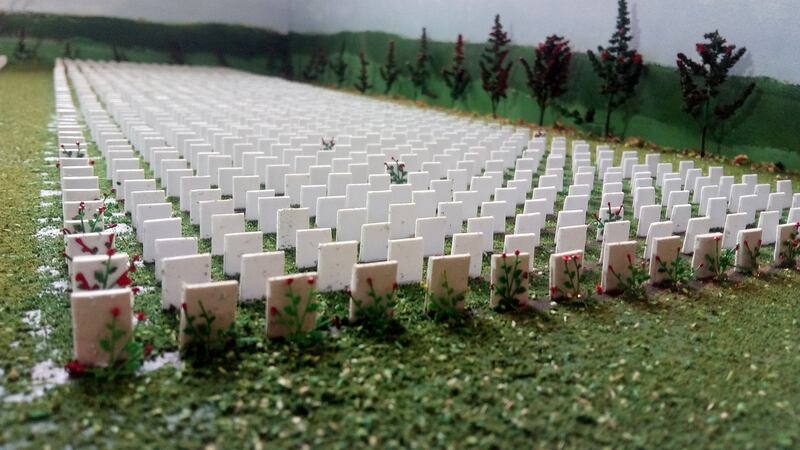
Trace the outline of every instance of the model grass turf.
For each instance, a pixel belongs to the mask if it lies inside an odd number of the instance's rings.
[[[87,380],[69,382],[25,403],[8,403],[10,396],[31,391],[31,367],[51,358],[57,367],[71,356],[71,333],[67,295],[51,284],[65,273],[60,235],[34,241],[35,229],[60,224],[58,198],[41,200],[52,204],[39,208],[39,190],[58,177],[54,165],[43,161],[43,152],[55,150],[46,128],[52,108],[51,69],[10,67],[0,72],[0,101],[3,105],[2,166],[3,218],[2,301],[0,305],[0,403],[0,444],[11,447],[78,446],[199,447],[214,443],[218,448],[271,446],[276,448],[317,447],[423,447],[582,448],[603,446],[633,448],[697,448],[794,447],[800,444],[800,396],[795,378],[800,368],[797,273],[782,270],[737,284],[710,284],[690,293],[657,292],[649,302],[603,301],[576,306],[557,306],[545,314],[499,315],[488,309],[488,282],[474,281],[466,301],[473,314],[463,325],[451,326],[425,319],[421,287],[400,287],[397,317],[405,331],[397,336],[373,337],[347,326],[317,350],[305,351],[263,340],[264,302],[239,306],[237,321],[244,335],[258,338],[236,359],[201,369],[169,367],[105,385]],[[144,310],[149,317],[142,339],[154,343],[156,355],[177,349],[177,315],[160,311],[159,291],[151,289],[136,297],[135,310]],[[346,294],[323,294],[321,315],[346,314]],[[119,250],[137,254],[141,249],[131,233],[120,236]],[[152,265],[135,272],[135,284],[154,286]],[[540,298],[548,294],[545,276],[532,278],[533,290]],[[213,279],[222,280],[222,257],[214,259]],[[62,275],[36,274],[38,264],[57,269]],[[546,268],[546,251],[536,253],[536,268]],[[198,230],[184,217],[184,235],[196,235]],[[553,235],[542,236],[542,249],[553,249]],[[587,259],[597,259],[598,244],[590,242]],[[287,253],[287,273],[295,272],[293,254]],[[275,249],[274,235],[267,235],[264,249]],[[42,320],[20,320],[38,310]],[[726,166],[726,173],[741,174],[745,169]],[[106,167],[99,161],[95,173],[102,175]],[[200,251],[208,251],[209,241],[200,241]],[[35,218],[55,218],[37,226]],[[772,181],[772,175],[762,174],[760,182]],[[10,160],[29,161],[11,167]]]

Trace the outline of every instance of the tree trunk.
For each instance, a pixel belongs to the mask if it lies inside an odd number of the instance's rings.
[[[546,105],[540,105],[540,112],[539,119],[538,123],[540,127],[543,126],[544,119],[546,107]]]
[[[706,137],[708,125],[704,125],[702,128],[701,135],[701,150],[700,155],[702,159],[705,155],[705,153]]]
[[[609,95],[608,99],[608,103],[606,103],[606,123],[604,127],[603,128],[603,136],[608,137],[611,130],[611,98]]]

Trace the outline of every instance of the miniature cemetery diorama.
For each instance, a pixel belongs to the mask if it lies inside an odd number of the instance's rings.
[[[332,326],[348,324],[377,329],[396,319],[400,289],[405,295],[424,285],[420,300],[426,316],[439,321],[468,317],[473,308],[492,308],[500,314],[529,305],[534,298],[568,303],[599,298],[647,299],[652,288],[686,288],[697,280],[723,281],[732,274],[757,277],[769,265],[796,268],[800,257],[800,194],[793,194],[790,180],[764,185],[757,175],[725,176],[722,167],[694,167],[694,161],[662,162],[659,154],[625,150],[620,156],[609,146],[536,133],[527,128],[483,122],[274,79],[251,77],[205,67],[169,67],[68,60],[57,62],[54,72],[64,225],[64,253],[70,273],[74,355],[68,366],[71,372],[113,376],[134,371],[151,350],[137,341],[136,327],[147,326],[144,315],[133,310],[139,255],[146,267],[153,267],[163,314],[178,314],[177,344],[187,354],[206,359],[225,352],[235,338],[238,303],[264,301],[264,338],[313,344]],[[241,103],[217,96],[218,88],[235,87],[278,101]],[[339,293],[347,293],[348,317],[329,317],[330,305],[322,306]],[[133,230],[122,252],[117,224],[129,220]],[[237,114],[196,116],[193,111],[217,110],[221,105]],[[192,92],[191,101],[172,103],[168,92]],[[140,102],[127,102],[144,89],[150,94]],[[474,285],[489,286],[479,294],[469,290]],[[774,246],[770,258],[763,246]]]

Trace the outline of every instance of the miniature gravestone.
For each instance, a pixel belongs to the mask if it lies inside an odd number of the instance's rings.
[[[555,253],[561,253],[578,251],[582,251],[585,249],[586,241],[586,234],[588,229],[588,225],[579,225],[577,226],[573,226],[563,227],[557,230],[556,235],[556,248]]]
[[[708,217],[698,217],[689,219],[685,235],[681,252],[688,255],[693,253],[695,242],[695,236],[702,234],[706,234],[710,232],[711,219]]]
[[[263,237],[261,233],[257,231],[255,232],[244,232],[228,233],[223,236],[223,270],[225,275],[230,276],[234,276],[239,274],[241,270],[241,257],[245,254],[260,253],[263,249]]]
[[[351,275],[353,266],[357,263],[358,253],[358,241],[345,241],[343,242],[336,242],[322,243],[318,245],[317,277],[317,285],[320,292],[331,292],[346,289],[349,285]],[[390,252],[391,250],[391,240],[390,242]]]
[[[316,274],[312,272],[269,278],[267,285],[266,313],[267,317],[265,330],[267,337],[271,339],[297,335],[311,331],[315,328],[317,315],[316,308]]]
[[[284,276],[285,258],[284,252],[280,251],[274,252],[265,252],[245,254],[241,255],[241,268],[239,294],[239,301],[258,300],[266,297],[268,280],[273,277]]]
[[[83,365],[91,367],[102,367],[114,362],[110,359],[125,358],[123,350],[127,342],[133,337],[133,315],[132,311],[133,295],[129,288],[95,291],[86,291],[74,292],[70,298],[72,323],[73,347],[73,358]],[[110,345],[112,338],[109,326],[122,334],[114,341],[110,352],[103,347],[102,341],[109,341]]]
[[[397,275],[398,264],[394,261],[387,261],[354,265],[350,284],[351,290],[351,297],[349,307],[349,317],[352,322],[364,316],[360,312],[365,308],[377,308],[381,309],[385,307],[387,316],[393,315],[393,307]]]
[[[353,240],[361,242],[362,230],[362,226],[367,223],[367,212],[366,208],[349,208],[338,210],[336,218],[336,241],[349,241]]]
[[[385,261],[388,253],[388,245],[390,229],[390,225],[387,221],[383,223],[371,223],[365,224],[361,227],[360,246],[359,262]]]
[[[715,270],[719,263],[719,257],[722,252],[722,233],[710,233],[706,234],[700,234],[695,237],[694,251],[691,264],[695,271],[695,279],[702,280],[717,276]]]
[[[450,255],[448,256],[436,256],[429,258],[426,281],[427,287],[427,294],[425,298],[425,310],[433,312],[452,309],[456,311],[463,311],[465,306],[465,297],[468,289],[469,269],[469,255]]]
[[[278,221],[277,214],[279,210],[290,208],[290,200],[286,197],[268,197],[260,197],[257,202],[258,204],[258,215],[259,229],[265,234],[277,233],[278,225]],[[294,235],[292,235],[292,239],[294,239]]]
[[[223,281],[194,284],[186,284],[183,291],[180,316],[179,340],[183,348],[194,340],[202,339],[202,328],[209,328],[208,336],[204,337],[210,341],[224,340],[224,334],[234,325],[236,313],[238,282],[234,280]]]
[[[161,263],[162,267],[162,271],[161,304],[163,309],[176,308],[180,307],[184,283],[202,283],[211,281],[211,254],[205,253],[196,255],[169,257],[163,258]]]
[[[199,237],[202,239],[208,239],[213,238],[212,221],[212,217],[216,215],[229,215],[234,214],[234,208],[233,201],[229,199],[227,200],[220,200],[200,201],[199,204]]]
[[[791,268],[796,266],[796,262],[787,260],[787,256],[790,256],[790,248],[796,248],[796,242],[798,238],[798,231],[800,231],[800,225],[793,223],[789,223],[787,224],[778,225],[776,233],[776,241],[773,256],[774,264],[778,266],[782,266],[791,264]]]
[[[583,270],[583,259],[584,254],[582,250],[560,253],[554,253],[550,255],[549,264],[549,282],[550,298],[554,301],[562,299],[578,299],[582,298],[586,295],[583,290],[586,286],[582,286],[581,281]]]
[[[488,252],[493,251],[494,227],[494,217],[480,217],[478,218],[470,218],[467,222],[467,233],[473,233],[477,232],[482,234],[483,247],[483,251]]]
[[[479,232],[472,232],[470,233],[458,233],[454,235],[452,240],[451,255],[458,255],[465,254],[470,256],[469,274],[470,278],[480,278],[482,270],[483,244],[483,234]]]
[[[446,233],[447,218],[443,217],[436,217],[434,218],[421,218],[417,219],[415,229],[415,237],[421,237],[424,241],[424,257],[444,255],[444,245]]]
[[[154,273],[157,281],[161,281],[161,271],[163,258],[169,257],[195,255],[198,251],[198,241],[196,237],[182,237],[180,238],[172,238],[158,239],[154,242],[155,266]]]
[[[679,236],[669,236],[667,237],[655,238],[652,243],[653,247],[649,263],[649,275],[651,284],[658,285],[664,282],[670,275],[666,270],[673,264],[676,259],[681,257],[680,255],[682,243]]]
[[[601,279],[601,285],[603,292],[611,294],[620,292],[622,284],[631,274],[631,265],[635,263],[637,245],[637,241],[626,241],[607,244],[604,250]]]
[[[490,306],[494,308],[498,306],[504,297],[510,296],[516,299],[519,304],[527,302],[529,298],[528,290],[529,282],[529,277],[527,268],[530,264],[529,260],[531,255],[521,252],[517,254],[513,253],[491,254],[490,271],[491,282],[490,289]],[[519,277],[512,276],[515,268],[523,272]],[[505,276],[509,281],[505,283],[500,281],[501,276]],[[523,292],[515,293],[518,289]],[[505,296],[502,292],[506,292]]]
[[[219,214],[211,216],[211,227],[212,231],[211,244],[211,254],[215,256],[223,256],[225,251],[224,242],[224,236],[228,234],[237,233],[242,233],[245,231],[244,216],[242,213],[236,213],[232,214]]]
[[[417,208],[415,203],[400,203],[390,205],[388,217],[390,225],[390,238],[394,239],[409,238],[413,236],[417,217]]]
[[[308,208],[289,208],[277,210],[277,249],[280,250],[294,248],[296,243],[296,231],[310,228],[310,212]]]
[[[160,239],[181,237],[181,218],[157,219],[144,221],[142,225],[143,229],[143,250],[142,259],[147,263],[152,263],[155,259],[155,241]]]
[[[424,239],[421,237],[389,240],[388,245],[388,261],[397,261],[397,282],[400,284],[406,284],[419,283],[422,281],[424,250]]]
[[[737,245],[738,249],[736,252],[735,263],[736,271],[744,273],[749,273],[753,274],[757,272],[759,263],[757,259],[761,249],[762,243],[762,230],[758,228],[743,230],[739,231],[737,238]]]
[[[504,241],[504,252],[509,253],[513,253],[518,250],[531,256],[528,258],[529,264],[526,268],[529,272],[533,270],[533,265],[534,253],[537,239],[537,235],[533,234],[510,234],[505,236]]]
[[[317,229],[298,230],[296,236],[296,268],[301,269],[311,268],[317,266],[317,258],[320,244],[323,244],[332,242],[332,230],[329,228],[315,228]]]
[[[650,225],[645,244],[644,259],[649,261],[652,250],[652,243],[655,238],[667,237],[673,234],[674,224],[670,221],[664,221],[660,222],[655,222]]]

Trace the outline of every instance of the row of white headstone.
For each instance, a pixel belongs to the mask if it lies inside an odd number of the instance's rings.
[[[547,153],[545,139],[529,139],[528,132],[485,125],[426,111],[396,106],[280,81],[202,69],[68,62],[69,74],[85,120],[105,160],[108,175],[143,244],[145,262],[154,262],[162,285],[162,306],[178,306],[186,300],[186,284],[210,282],[211,255],[222,255],[225,275],[239,275],[238,297],[243,300],[269,297],[268,279],[284,274],[284,249],[295,248],[297,268],[316,268],[315,287],[324,291],[353,288],[359,262],[394,261],[397,272],[391,282],[418,283],[422,278],[423,258],[444,255],[445,237],[452,236],[452,255],[468,254],[468,276],[480,277],[483,253],[493,251],[494,233],[505,233],[507,218],[515,217],[514,233],[505,236],[504,249],[525,251],[530,270],[546,216],[554,214],[557,195],[564,190],[565,174],[573,180],[556,221],[556,248],[550,264],[551,288],[562,286],[564,256],[584,252],[587,232],[586,218],[595,178],[602,181],[600,217],[604,219],[621,208],[624,201],[623,180],[631,179],[634,217],[639,220],[637,236],[646,237],[645,257],[662,256],[657,244],[674,233],[686,232],[681,251],[691,253],[712,228],[725,227],[723,246],[732,246],[758,211],[760,229],[776,231],[783,209],[790,208],[788,220],[800,215],[800,197],[791,194],[791,181],[779,181],[774,194],[753,175],[745,175],[738,185],[718,167],[709,168],[707,177],[689,161],[681,161],[677,173],[654,152],[640,165],[638,152],[623,152],[619,166],[614,166],[614,150],[598,146],[593,166],[589,144],[574,140],[569,155],[564,138],[554,138]],[[76,201],[84,201],[87,208],[98,208],[96,184],[67,175],[62,180],[65,218],[73,216]],[[609,222],[597,237],[603,244],[603,266],[614,265],[630,237],[630,221]],[[198,254],[197,237],[183,237],[181,219],[174,216],[169,197],[177,198],[192,224],[199,225],[201,239],[211,238],[211,254]],[[398,158],[409,172],[407,184],[393,184],[383,165]],[[235,92],[262,92],[264,102],[246,102],[221,90],[230,88]],[[333,150],[321,150],[318,139],[343,130]],[[264,252],[262,234],[276,233],[277,252]],[[74,136],[59,125],[59,141],[68,146]],[[257,220],[260,231],[245,232],[246,220]],[[154,178],[146,179],[140,156],[152,169]],[[692,203],[699,205],[701,216],[692,218]],[[514,169],[514,179],[504,181],[505,170]],[[542,158],[546,160],[544,174],[538,175]],[[656,202],[656,186],[661,188],[660,204]],[[664,205],[669,221],[660,221]]]

